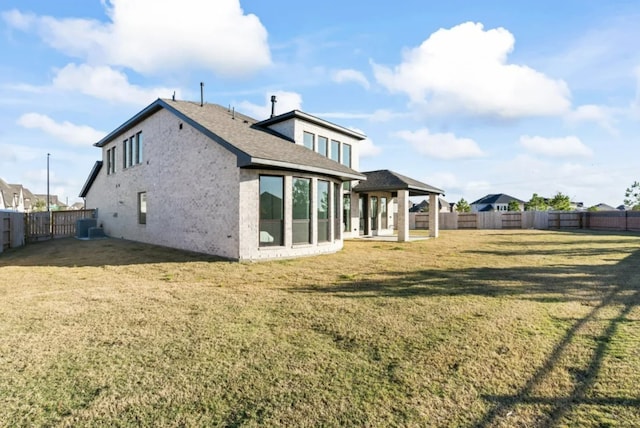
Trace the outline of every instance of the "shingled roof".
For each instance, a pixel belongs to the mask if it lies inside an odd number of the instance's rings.
[[[501,194],[490,194],[483,197],[471,203],[471,205],[478,204],[508,204],[509,202],[514,200],[519,203],[524,203],[524,201],[506,194],[499,193]]]
[[[195,102],[158,99],[135,116],[95,144],[96,147],[101,147],[140,122],[162,109],[169,111],[236,155],[238,167],[274,168],[318,173],[336,177],[346,181],[365,179],[364,175],[352,169],[293,142],[292,140],[259,124],[257,120],[219,105],[206,103],[202,105]]]
[[[14,184],[10,184],[6,182],[0,178],[0,193],[2,194],[2,198],[1,198],[4,202],[3,206],[0,206],[0,209],[10,208],[9,209],[13,208],[14,198],[14,194],[19,194],[22,186]]]
[[[421,182],[389,170],[379,170],[363,173],[366,177],[366,181],[360,183],[352,188],[356,192],[392,191],[409,190],[409,196],[419,196],[431,194],[445,194],[444,190],[439,189],[430,185]]]

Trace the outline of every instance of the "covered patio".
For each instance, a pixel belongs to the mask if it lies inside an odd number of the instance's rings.
[[[392,236],[394,227],[397,226],[397,242],[409,241],[409,213],[410,197],[429,196],[429,207],[438,207],[438,196],[443,195],[445,191],[389,170],[378,170],[362,173],[367,177],[365,181],[361,181],[353,188],[353,192],[359,195],[360,236]],[[438,237],[439,231],[439,218],[437,209],[429,209],[429,237]],[[390,208],[394,197],[397,201],[398,213],[396,225],[388,223]]]

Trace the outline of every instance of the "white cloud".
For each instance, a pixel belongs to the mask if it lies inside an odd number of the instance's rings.
[[[35,21],[35,17],[31,14],[23,14],[17,10],[13,9],[13,10],[3,12],[1,15],[3,19],[9,26],[22,31],[28,31]]]
[[[597,105],[593,105],[582,105],[573,110],[566,115],[566,119],[571,123],[576,124],[584,122],[594,122],[614,135],[618,134],[617,130],[613,125],[613,118],[609,109]]]
[[[571,136],[556,138],[548,138],[536,136],[533,137],[525,135],[520,137],[519,144],[529,151],[533,153],[551,157],[591,157],[593,153],[591,149],[581,142],[579,138],[575,136]]]
[[[380,147],[375,145],[371,139],[367,138],[361,141],[359,145],[359,154],[361,158],[366,157],[371,157],[379,155],[383,151]]]
[[[451,133],[431,133],[427,128],[423,128],[416,131],[399,131],[394,135],[408,142],[419,152],[429,157],[447,160],[480,157],[484,155],[477,143],[473,140],[468,138],[459,138]]]
[[[554,80],[527,66],[507,63],[507,58],[514,48],[515,38],[507,29],[501,28],[484,31],[482,24],[468,22],[449,29],[441,29],[435,32],[417,48],[406,50],[403,55],[403,62],[392,69],[378,64],[372,64],[376,80],[392,92],[405,93],[414,104],[426,104],[431,111],[444,112],[460,111],[473,115],[510,119],[532,116],[546,116],[563,114],[570,108],[569,89],[563,80]]]
[[[358,148],[360,157],[373,157],[378,155],[383,151],[380,147],[375,145],[371,139],[367,137],[359,143]],[[363,135],[366,135],[364,131],[358,128],[350,127],[351,130],[359,133]]]
[[[350,69],[342,69],[334,72],[332,77],[334,82],[341,83],[352,82],[356,83],[360,85],[366,89],[370,89],[370,84],[368,80],[364,75],[364,74],[356,70]]]
[[[244,13],[238,0],[183,0],[179,1],[137,0],[103,0],[109,22],[85,19],[59,19],[46,16],[40,17],[14,10],[4,13],[3,18],[11,27],[26,31],[35,29],[43,40],[54,48],[68,55],[81,58],[92,64],[128,67],[140,73],[160,73],[188,68],[204,68],[226,76],[240,75],[253,72],[271,64],[270,52],[267,40],[268,33],[256,15]]]
[[[302,105],[302,96],[299,94],[294,92],[280,91],[273,91],[265,94],[265,104],[259,105],[245,101],[239,103],[237,110],[242,113],[252,117],[258,120],[263,120],[270,117],[272,108],[271,99],[272,94],[276,96],[275,115],[282,114],[294,110],[300,110]]]
[[[88,126],[80,125],[75,125],[69,122],[65,121],[61,123],[56,122],[48,116],[36,113],[28,113],[21,116],[17,122],[21,127],[32,129],[39,129],[47,134],[52,136],[61,141],[72,145],[83,146],[89,146],[104,137],[105,133],[94,129]]]
[[[130,84],[127,77],[124,73],[107,66],[91,66],[84,64],[78,65],[71,63],[56,72],[53,82],[53,88],[69,91],[77,91],[98,98],[110,101],[138,105],[147,105],[159,97],[168,98],[174,91],[167,88],[160,88],[146,89]]]

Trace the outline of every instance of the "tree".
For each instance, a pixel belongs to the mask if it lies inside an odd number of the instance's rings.
[[[632,210],[636,211],[640,211],[640,184],[638,181],[634,181],[634,183],[630,187],[626,189],[625,194],[624,205],[631,207]]]
[[[520,204],[515,200],[511,200],[508,205],[508,211],[521,211],[520,206]]]
[[[36,200],[32,207],[32,210],[36,212],[41,212],[46,211],[46,201],[42,200],[43,199],[40,199]]]
[[[460,213],[466,213],[471,211],[471,208],[467,201],[463,198],[461,198],[456,204],[456,211]]]
[[[525,203],[525,211],[545,211],[549,209],[549,205],[547,203],[546,199],[540,196],[536,193],[533,193],[532,197],[529,201]]]
[[[571,210],[571,204],[569,196],[565,195],[560,192],[555,193],[557,194],[549,201],[550,208],[557,211],[567,211]]]

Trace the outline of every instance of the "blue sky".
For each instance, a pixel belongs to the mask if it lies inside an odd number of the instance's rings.
[[[285,0],[59,0],[3,0],[0,4],[0,91],[0,177],[11,183],[21,183],[35,193],[46,193],[46,159],[49,152],[51,192],[73,203],[101,151],[91,145],[158,97],[199,100],[199,82],[205,82],[205,101],[233,107],[256,118],[267,117],[270,94],[278,95],[277,113],[296,108],[365,133],[360,170],[390,169],[443,189],[450,203],[463,197],[470,202],[489,193],[506,193],[527,201],[534,192],[549,197],[559,191],[588,206],[603,202],[615,206],[623,202],[625,189],[640,175],[640,1],[500,1],[304,2]]]

